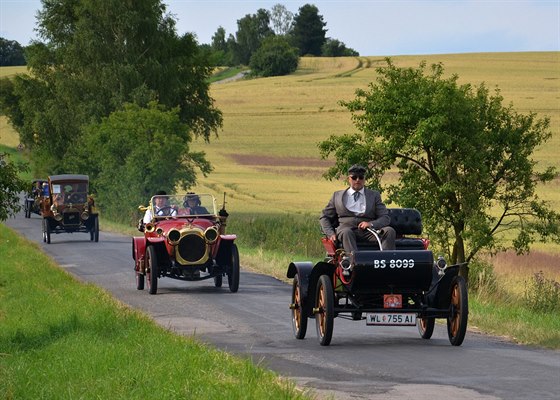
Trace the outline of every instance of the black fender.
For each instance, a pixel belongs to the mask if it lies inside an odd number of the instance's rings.
[[[310,262],[291,262],[288,268],[287,275],[288,278],[292,278],[297,274],[299,279],[301,300],[302,299],[303,314],[311,318],[313,316],[312,311],[314,300],[314,295],[317,283],[321,275],[326,274],[332,277],[336,267],[334,264],[326,262],[318,262],[315,266]]]
[[[445,269],[445,274],[440,278],[437,273],[437,268],[434,268],[434,283],[429,292],[427,300],[429,306],[441,309],[445,309],[449,308],[451,299],[450,295],[451,291],[451,285],[455,277],[459,275],[463,276],[467,281],[468,277],[468,263],[462,263],[449,266]]]

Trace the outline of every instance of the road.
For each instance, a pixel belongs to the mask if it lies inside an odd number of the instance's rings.
[[[161,325],[179,334],[192,335],[204,342],[237,355],[250,358],[256,363],[291,379],[303,388],[309,388],[320,398],[331,396],[338,400],[363,399],[410,399],[419,400],[508,399],[558,399],[560,391],[560,352],[515,345],[504,340],[469,331],[462,346],[454,347],[449,344],[445,326],[437,324],[432,340],[422,340],[415,327],[368,327],[364,323],[336,318],[332,343],[327,347],[320,346],[316,339],[314,320],[310,320],[306,340],[296,340],[292,335],[289,305],[292,287],[271,277],[242,270],[239,293],[230,293],[226,282],[222,288],[215,288],[211,280],[193,283],[162,278],[159,283],[157,296],[136,290],[130,237],[101,231],[99,243],[89,242],[89,234],[80,233],[52,235],[51,244],[42,243],[41,217],[34,215],[29,219],[19,215],[6,221],[7,225],[18,231],[28,239],[39,244],[60,266],[83,281],[93,283],[105,289],[122,302],[145,312]],[[243,253],[240,257],[243,266]]]

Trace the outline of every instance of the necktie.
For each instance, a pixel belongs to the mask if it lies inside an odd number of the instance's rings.
[[[353,195],[354,201],[357,202],[360,196],[360,192],[354,192]]]

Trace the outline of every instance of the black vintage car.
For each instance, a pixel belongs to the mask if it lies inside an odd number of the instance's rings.
[[[99,223],[98,214],[96,210],[93,197],[88,194],[89,186],[89,179],[88,175],[68,174],[48,176],[48,196],[43,196],[40,202],[41,214],[43,218],[42,229],[44,242],[51,243],[51,234],[83,232],[90,234],[90,240],[98,243],[99,237]]]
[[[396,250],[383,250],[379,235],[377,243],[358,243],[358,250],[350,256],[325,236],[322,240],[327,254],[326,259],[315,264],[311,262],[291,262],[286,275],[293,280],[291,308],[293,332],[297,339],[303,339],[306,334],[308,318],[315,319],[319,343],[325,346],[330,344],[334,327],[334,318],[338,317],[358,321],[364,321],[368,325],[398,326],[417,325],[421,338],[430,339],[433,333],[436,318],[446,319],[449,342],[455,346],[461,345],[466,334],[468,315],[468,299],[466,278],[468,273],[467,263],[448,265],[442,257],[435,259],[432,251],[428,250],[429,240],[418,237],[422,232],[421,214],[415,209],[389,209],[391,225],[397,232]]]
[[[41,215],[41,209],[40,207],[42,198],[46,195],[48,196],[48,188],[47,190],[48,181],[45,179],[34,179],[31,184],[25,198],[24,210],[25,218],[30,218],[32,213],[39,215]]]

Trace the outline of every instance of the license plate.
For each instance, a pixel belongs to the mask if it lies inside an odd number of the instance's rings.
[[[416,314],[412,313],[366,313],[366,324],[369,325],[402,326],[411,326],[416,325]]]

